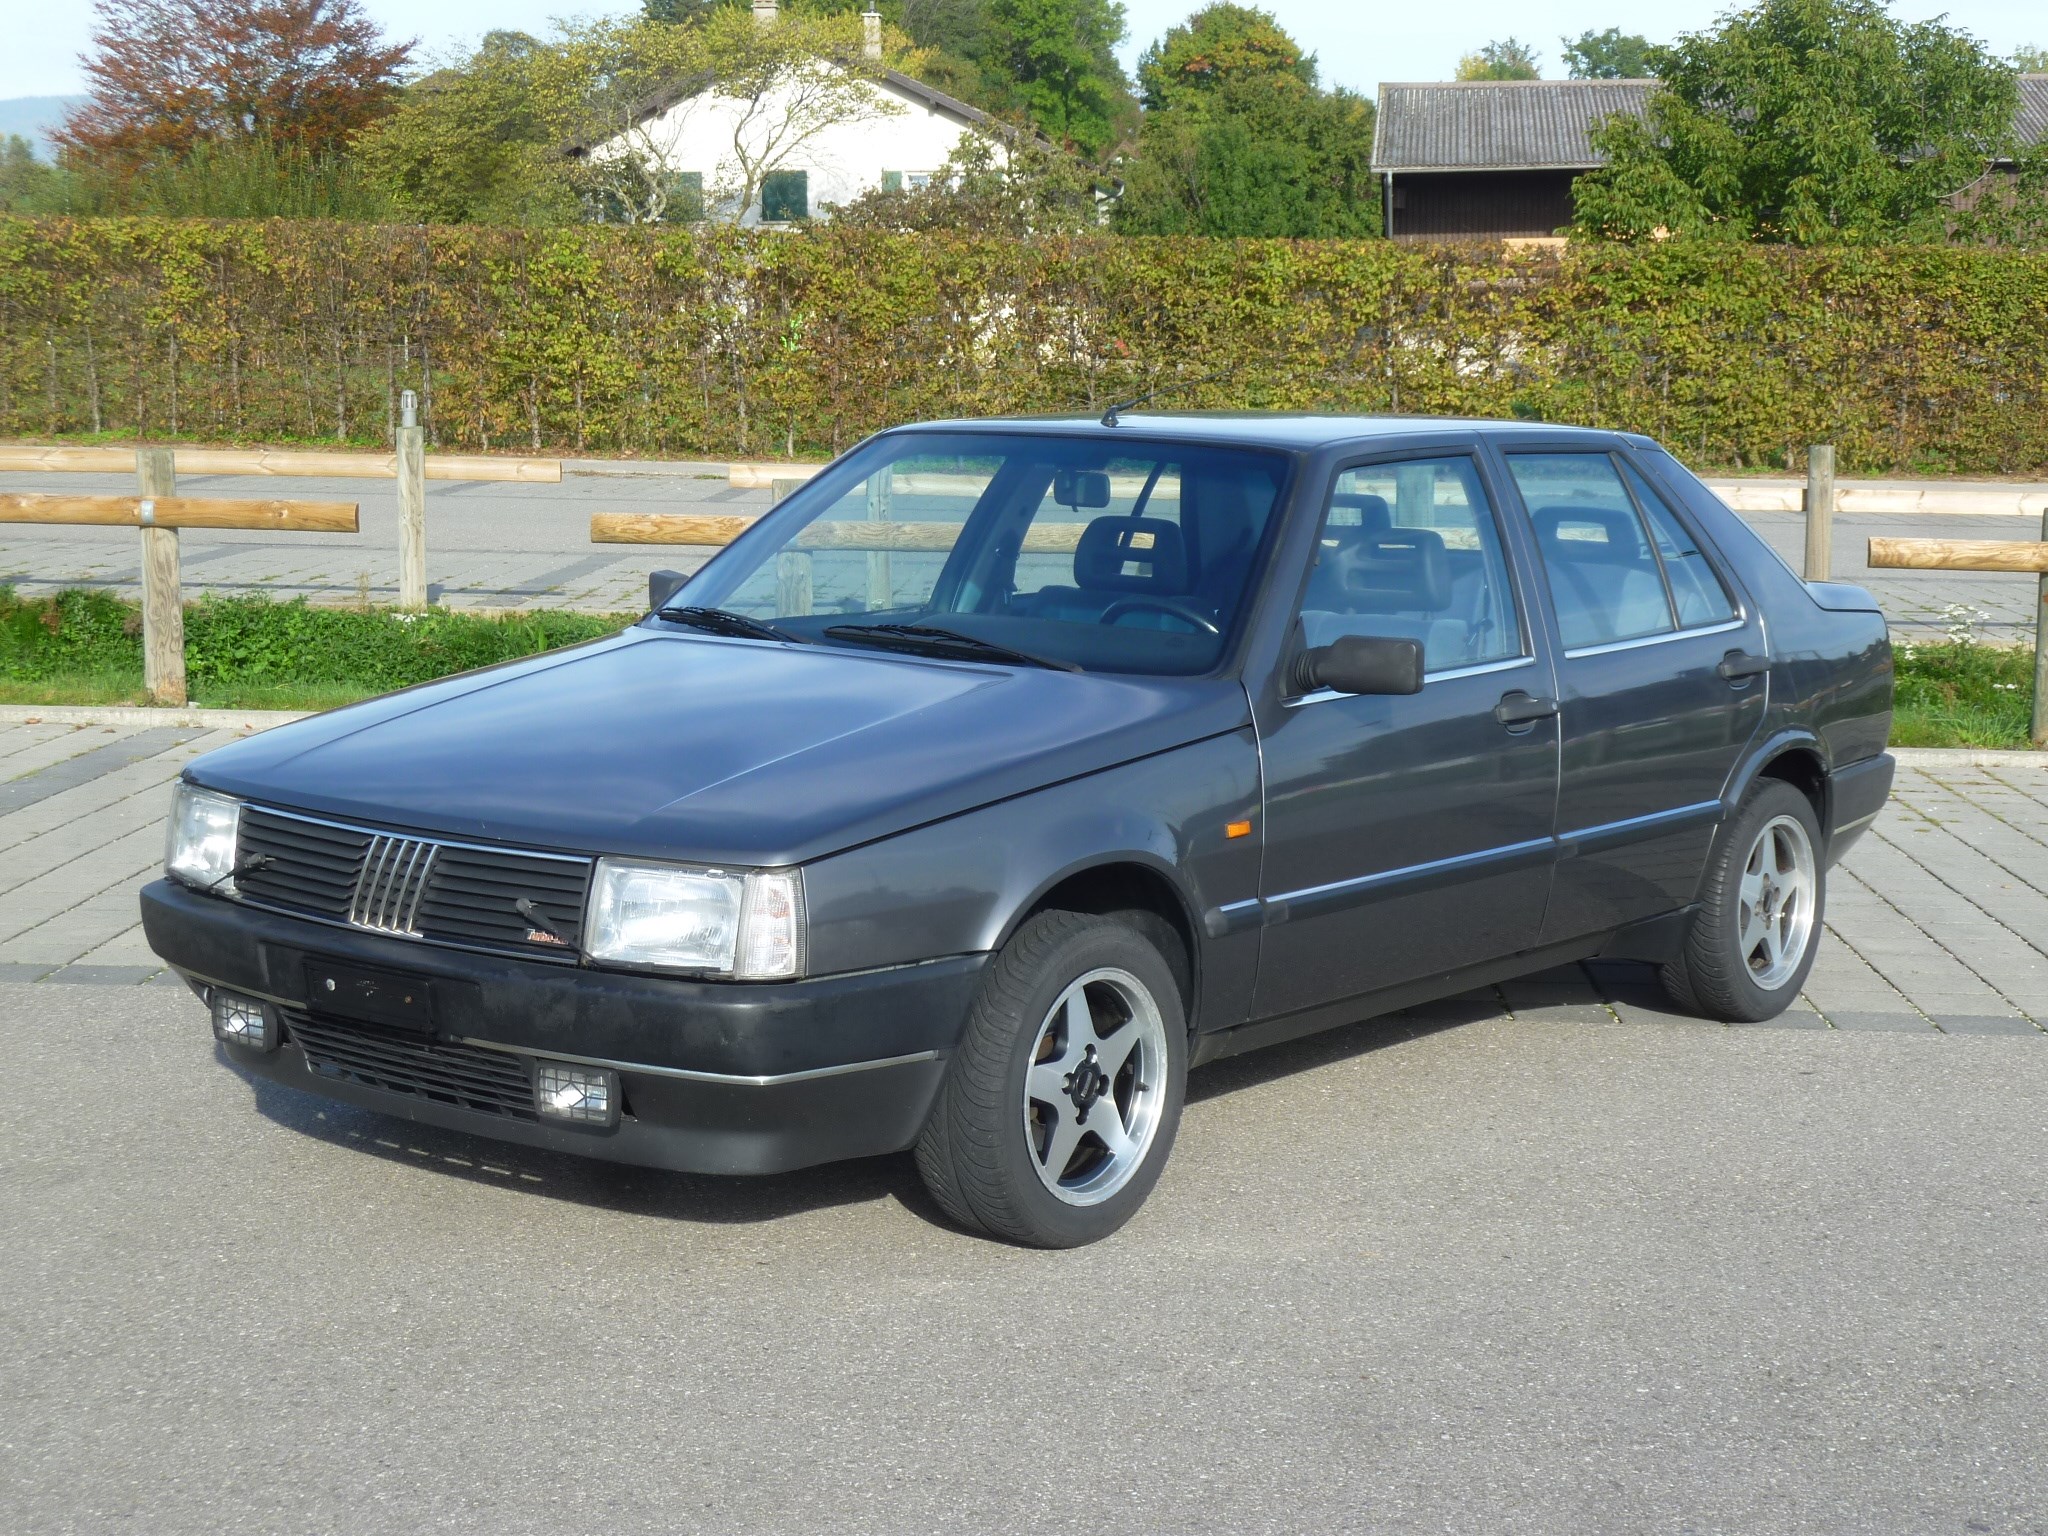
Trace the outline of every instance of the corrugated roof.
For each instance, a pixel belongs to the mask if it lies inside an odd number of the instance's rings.
[[[2020,103],[2015,124],[2018,136],[2024,144],[2032,145],[2048,142],[2048,73],[2022,75],[2019,80]]]
[[[1372,164],[1375,172],[1456,171],[1508,169],[1587,169],[1601,164],[1590,143],[1591,130],[1605,117],[1618,113],[1641,115],[1657,81],[1646,79],[1385,84],[1381,86]],[[2019,78],[2020,102],[2014,126],[2022,143],[2048,143],[2048,74],[2025,74]]]
[[[1382,84],[1380,91],[1373,158],[1374,171],[1590,168],[1602,163],[1589,142],[1593,127],[1616,112],[1640,116],[1657,82],[1645,79]]]

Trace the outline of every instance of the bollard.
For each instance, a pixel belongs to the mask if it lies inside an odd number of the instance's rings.
[[[400,556],[399,607],[409,610],[423,609],[429,604],[426,573],[425,478],[423,428],[417,423],[417,398],[415,392],[408,389],[401,394],[401,423],[396,432],[395,462],[399,519],[399,548]]]
[[[155,499],[172,499],[176,494],[173,451],[168,448],[141,448],[136,451],[138,494],[142,500],[141,554],[144,681],[151,698],[158,704],[185,705],[187,699],[178,530],[152,525]]]
[[[807,550],[785,550],[778,556],[777,575],[777,613],[779,617],[807,616],[813,612],[813,555]],[[771,504],[778,504],[806,481],[795,478],[778,478],[771,483]]]
[[[2036,616],[2034,686],[2030,737],[2035,747],[2048,747],[2048,571],[2038,577]],[[2048,542],[2048,510],[2044,510],[2042,532],[2044,542]]]
[[[1806,525],[1804,576],[1809,581],[1832,580],[1832,518],[1836,509],[1836,496],[1833,445],[1821,444],[1809,447],[1805,511]]]

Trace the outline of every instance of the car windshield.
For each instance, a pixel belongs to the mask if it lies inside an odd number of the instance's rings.
[[[1092,671],[1193,675],[1217,665],[1240,614],[1290,464],[1282,454],[1182,443],[1035,434],[932,432],[899,433],[871,442],[796,491],[693,577],[670,601],[669,608],[718,609],[770,624],[790,638],[837,646],[872,647],[1004,664],[1031,660]]]

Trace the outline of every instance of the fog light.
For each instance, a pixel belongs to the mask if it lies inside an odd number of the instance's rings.
[[[611,1071],[544,1061],[537,1064],[535,1091],[537,1112],[544,1118],[589,1126],[608,1127],[617,1123],[619,1094],[616,1074]]]
[[[211,1003],[212,1028],[216,1038],[227,1043],[267,1052],[278,1045],[278,1033],[274,1016],[269,1008],[260,1002],[216,990]]]

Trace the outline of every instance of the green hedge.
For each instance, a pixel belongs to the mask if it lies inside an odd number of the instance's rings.
[[[309,607],[302,601],[280,604],[259,598],[214,598],[190,604],[185,613],[188,684],[194,696],[245,687],[333,685],[367,693],[383,692],[613,633],[632,617],[545,610],[499,618],[435,609],[421,614]],[[24,599],[0,585],[0,680],[26,683],[85,676],[132,675],[139,685],[142,671],[140,610],[103,591],[67,590],[49,598]]]
[[[1226,379],[1176,395],[1174,405],[1476,413],[1640,428],[1706,465],[1792,466],[1810,441],[1833,441],[1849,471],[2031,472],[2048,464],[2048,254],[1936,248],[1573,247],[1562,253],[1344,242],[1089,238],[1032,242],[876,234],[827,225],[799,235],[719,230],[436,228],[314,223],[0,220],[0,434],[31,438],[97,433],[192,440],[382,442],[401,388],[420,390],[432,443],[443,448],[714,456],[830,453],[883,426],[921,417],[1091,408],[1169,380],[1229,369]]]

